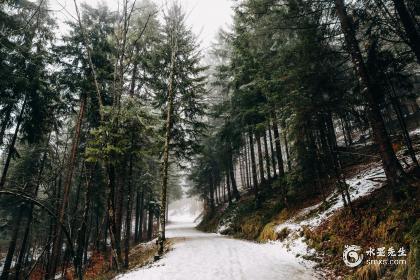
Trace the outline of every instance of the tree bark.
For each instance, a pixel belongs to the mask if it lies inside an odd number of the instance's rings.
[[[135,88],[137,75],[138,69],[138,64],[136,57],[133,65],[133,67],[131,81],[129,94],[132,98],[134,95]],[[137,44],[135,47],[135,58],[136,56],[137,57],[139,53],[139,48]]]
[[[229,176],[229,172],[227,170],[225,177],[226,187],[227,191],[227,195],[229,204],[232,204],[232,198],[230,182]]]
[[[9,275],[13,257],[16,248],[19,231],[23,214],[23,209],[20,207],[25,207],[22,205],[20,205],[17,215],[14,221],[14,225],[12,229],[12,235],[7,254],[4,262],[2,274],[0,276],[0,280],[7,280]]]
[[[31,203],[28,212],[28,220],[27,220],[21,247],[16,264],[15,270],[16,280],[20,279],[19,278],[20,272],[23,265],[24,257],[28,247],[29,239],[29,234],[33,218],[33,213],[34,205],[35,204]],[[42,157],[37,177],[35,189],[33,193],[33,196],[36,200],[38,193],[38,191],[40,186],[44,168],[47,157],[47,151],[45,151]],[[46,148],[45,146],[46,150],[48,147],[50,136],[48,136],[48,138],[46,142]]]
[[[416,27],[416,23],[414,21],[403,0],[393,0],[394,5],[397,12],[399,16],[401,22],[404,28],[406,34],[409,41],[409,45],[412,50],[417,58],[417,61],[420,65],[420,34]]]
[[[4,138],[6,130],[10,122],[10,117],[12,112],[13,106],[13,104],[8,104],[6,107],[1,124],[0,131],[0,146],[2,146],[4,142]]]
[[[232,152],[230,149],[229,155],[228,170],[230,175],[229,176],[231,181],[233,197],[234,197],[236,201],[239,201],[240,197],[239,190],[238,192],[237,184],[235,179],[234,168]]]
[[[350,207],[351,212],[355,217],[355,212],[351,201],[350,196],[346,182],[343,174],[341,165],[338,153],[336,136],[333,124],[331,111],[324,115],[325,125],[326,127],[328,144],[330,149],[329,154],[331,158],[332,163],[333,175],[336,180],[336,184],[342,196],[344,207]]]
[[[143,186],[141,192],[137,192],[136,214],[136,219],[135,238],[135,242],[138,243],[142,238],[143,216],[144,218],[144,188]]]
[[[15,151],[15,146],[20,127],[21,124],[23,120],[23,116],[26,106],[27,102],[27,98],[26,95],[19,114],[17,118],[17,121],[14,133],[12,139],[11,143],[10,143],[5,163],[3,169],[2,175],[0,179],[0,190],[3,189],[3,188],[5,184],[8,171],[12,157]]]
[[[245,179],[244,168],[243,157],[241,153],[238,158],[239,169],[240,173],[240,180],[242,188],[245,186],[246,186]]]
[[[132,188],[133,166],[133,152],[132,150],[130,154],[129,167],[128,182],[127,187],[128,185],[127,192],[127,205],[126,218],[125,239],[125,254],[124,267],[128,269],[129,263],[129,254],[130,246],[131,234],[132,202]],[[134,146],[133,145],[134,138],[132,133],[132,144],[130,145]]]
[[[344,118],[344,123],[345,129],[347,136],[347,140],[348,138],[349,145],[352,145],[353,143],[351,127],[351,123],[349,122],[348,115],[349,114],[345,113]]]
[[[247,187],[249,190],[251,186],[250,177],[251,179],[250,174],[251,172],[249,171],[250,167],[249,166],[249,162],[248,157],[249,159],[248,152],[248,148],[247,142],[248,142],[246,138],[245,139],[244,149],[245,161],[245,176]]]
[[[253,182],[253,186],[255,198],[258,202],[259,197],[258,184],[257,173],[256,166],[254,149],[253,136],[252,132],[251,131],[248,133],[250,150],[251,166]]]
[[[67,207],[70,191],[73,175],[76,163],[77,153],[80,139],[81,129],[82,124],[85,112],[86,97],[81,97],[81,102],[77,119],[74,136],[72,142],[72,147],[69,160],[69,164],[66,172],[63,190],[63,197],[61,203],[59,207],[59,213],[58,215],[59,223],[56,224],[55,235],[53,242],[52,250],[49,265],[49,270],[47,274],[46,273],[46,278],[54,278],[55,276],[58,263],[60,261],[62,246],[62,228],[60,224],[63,224],[65,219],[65,214]]]
[[[214,176],[212,172],[210,175],[210,186],[209,184],[210,190],[209,188],[210,196],[210,206],[211,214],[213,214],[215,210],[215,205],[214,188]]]
[[[115,231],[114,231],[116,243],[116,251],[119,258],[121,264],[123,264],[123,256],[122,251],[123,247],[122,236],[123,216],[124,206],[125,192],[124,188],[125,184],[125,170],[120,167],[115,170],[114,174],[116,182],[116,188],[117,192],[115,193],[116,197],[115,198],[116,202],[115,207]],[[120,174],[124,174],[121,176],[116,176]]]
[[[159,228],[158,243],[158,255],[160,256],[163,254],[165,237],[166,213],[166,204],[167,194],[168,176],[169,160],[170,144],[172,136],[173,116],[173,110],[174,112],[173,104],[175,96],[173,85],[175,61],[176,57],[177,49],[177,40],[175,37],[173,44],[173,48],[171,54],[170,72],[169,76],[168,89],[168,104],[166,122],[165,141],[163,153],[162,164],[162,181],[161,192]]]
[[[277,117],[275,112],[274,111],[270,114],[272,114],[273,124],[273,131],[275,144],[276,154],[277,163],[280,177],[284,175],[284,170],[282,154],[281,148],[280,135],[277,122]]]
[[[149,199],[148,212],[148,224],[147,235],[147,239],[148,241],[152,240],[153,236],[153,215],[154,215],[153,211],[154,211],[152,202]],[[150,198],[151,200],[151,195]]]
[[[358,76],[359,76],[362,86],[362,92],[365,96],[368,104],[368,113],[367,115],[372,129],[374,141],[378,146],[383,166],[388,182],[391,186],[396,187],[404,173],[403,169],[397,159],[388,136],[384,122],[376,99],[375,98],[373,88],[359,47],[354,28],[353,23],[347,13],[345,5],[343,0],[335,0],[335,7],[345,39],[348,50],[350,54]]]
[[[138,242],[139,230],[139,225],[140,207],[140,193],[137,189],[136,191],[135,200],[135,217],[134,234],[134,242],[136,243]]]
[[[290,171],[291,171],[291,159],[289,150],[289,146],[287,136],[287,130],[285,129],[283,133],[283,138],[285,149],[287,160],[287,170]]]
[[[269,139],[270,144],[271,158],[273,170],[274,177],[277,177],[277,171],[276,160],[274,150],[272,134],[270,125],[270,121],[269,120],[268,125]]]
[[[261,181],[262,182],[266,181],[265,180],[264,171],[264,164],[262,152],[261,140],[261,136],[259,132],[257,132],[256,135],[257,148],[258,160],[259,170]]]
[[[94,167],[92,165],[92,169],[89,173],[89,178],[87,178],[85,191],[84,194],[84,205],[82,217],[82,221],[77,233],[77,246],[76,257],[77,265],[76,269],[77,275],[80,280],[83,279],[83,253],[85,249],[88,245],[86,242],[86,237],[87,225],[89,216],[90,208],[91,186],[92,175]]]
[[[403,113],[401,109],[401,104],[395,91],[394,85],[390,82],[389,82],[391,90],[391,103],[396,114],[400,127],[402,131],[404,141],[409,154],[413,162],[418,169],[420,167],[414,150],[409,132],[407,128]],[[387,80],[390,81],[390,79]]]
[[[347,135],[345,129],[343,118],[340,116],[339,118],[342,131],[343,137],[345,143],[345,147],[348,147],[349,146],[349,142],[347,138]]]
[[[216,180],[213,181],[213,185],[215,196],[215,205],[219,205],[219,200],[218,189],[218,185],[216,181]]]
[[[110,237],[111,243],[111,250],[112,256],[115,262],[116,270],[119,271],[122,260],[120,253],[121,251],[121,245],[119,241],[116,237],[117,227],[118,227],[116,219],[115,202],[115,192],[116,188],[115,175],[115,167],[110,163],[107,169],[108,173],[108,188],[110,191],[108,199],[108,229]]]
[[[266,170],[267,174],[267,179],[269,179],[271,178],[270,161],[269,153],[268,148],[267,140],[266,131],[264,131],[263,136],[264,145],[265,155]]]

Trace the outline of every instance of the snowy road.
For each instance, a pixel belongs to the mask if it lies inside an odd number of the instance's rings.
[[[284,279],[297,280],[315,279],[313,271],[299,263],[297,258],[280,246],[275,244],[259,244],[251,242],[233,239],[216,234],[200,232],[194,228],[194,224],[178,222],[167,226],[167,238],[177,238],[173,249],[169,252],[159,261],[148,267],[130,272],[117,278],[121,280],[135,279],[150,280],[265,280],[280,280]]]

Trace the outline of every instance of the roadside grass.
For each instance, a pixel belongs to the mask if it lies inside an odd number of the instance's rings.
[[[129,268],[118,272],[110,269],[110,264],[109,260],[99,253],[95,253],[92,257],[88,266],[85,273],[85,279],[90,280],[110,280],[115,278],[116,276],[121,275],[130,271],[133,270],[148,266],[154,262],[154,257],[157,253],[157,247],[154,242],[150,242],[146,243],[141,243],[135,246],[130,250],[129,257]],[[169,239],[165,242],[164,253],[165,255],[171,249],[173,244],[173,239]]]

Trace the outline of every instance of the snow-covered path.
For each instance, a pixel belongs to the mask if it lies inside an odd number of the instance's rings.
[[[229,238],[217,234],[201,232],[195,229],[193,223],[177,222],[167,226],[167,238],[177,238],[173,249],[165,255],[163,259],[148,267],[133,271],[119,277],[118,279],[171,280],[275,280],[289,279],[298,280],[315,279],[312,269],[306,267],[298,261],[298,259],[285,249],[277,244],[261,244]]]

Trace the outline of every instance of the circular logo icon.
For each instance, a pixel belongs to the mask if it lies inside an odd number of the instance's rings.
[[[347,245],[346,244],[345,249],[343,252],[343,260],[345,264],[349,267],[356,267],[362,263],[363,259],[363,254],[361,254],[357,253],[361,250],[361,247],[356,245]]]

